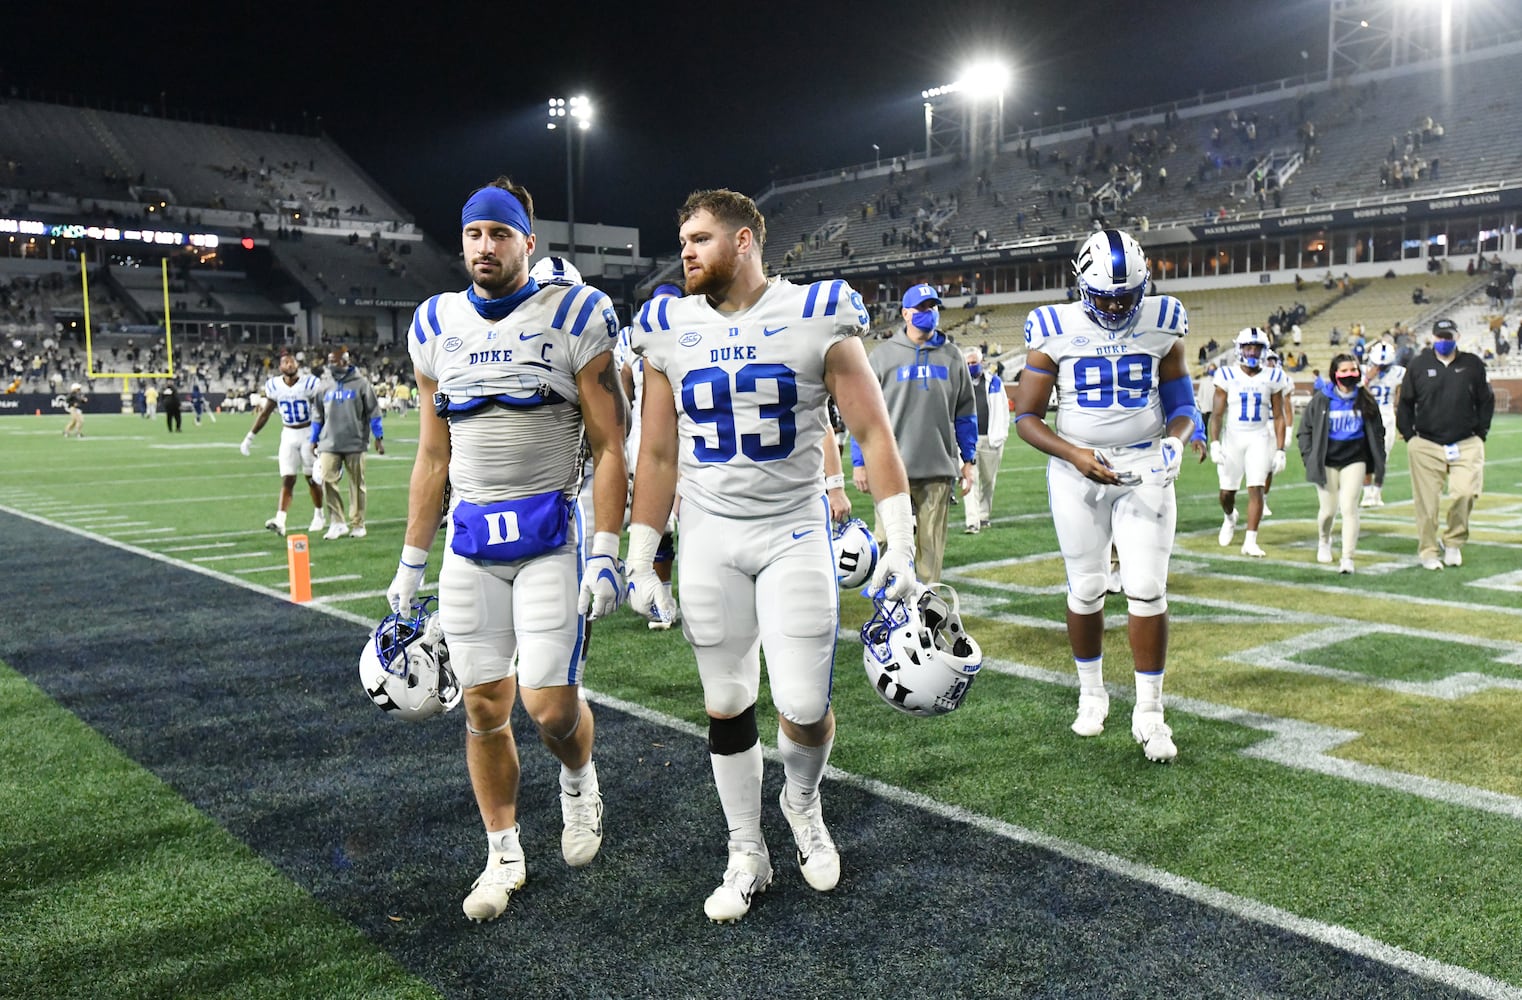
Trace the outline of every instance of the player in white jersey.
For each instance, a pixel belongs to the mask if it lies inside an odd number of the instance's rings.
[[[241,453],[248,457],[254,439],[274,411],[279,410],[282,428],[278,456],[281,484],[276,515],[265,522],[265,527],[281,535],[286,535],[287,513],[292,499],[297,473],[305,475],[314,509],[308,532],[321,532],[325,526],[322,485],[314,478],[315,451],[309,439],[313,402],[320,392],[320,381],[314,374],[299,374],[297,361],[291,353],[283,353],[279,360],[279,375],[268,378],[263,388],[264,401],[253,425],[240,446]]]
[[[1360,503],[1361,507],[1383,507],[1384,503],[1382,495],[1383,477],[1396,435],[1395,424],[1395,413],[1406,368],[1396,363],[1397,354],[1394,345],[1381,341],[1370,350],[1368,365],[1364,369],[1364,386],[1376,401],[1384,427],[1384,445],[1386,460],[1377,477],[1371,472],[1366,479]]]
[[[1286,459],[1284,445],[1287,430],[1278,398],[1292,391],[1292,384],[1281,368],[1264,365],[1264,357],[1270,351],[1268,335],[1259,328],[1243,328],[1236,337],[1238,364],[1220,366],[1213,376],[1214,397],[1209,424],[1210,459],[1217,465],[1220,505],[1225,516],[1217,539],[1222,546],[1230,545],[1239,516],[1234,503],[1245,478],[1249,493],[1247,531],[1241,554],[1258,557],[1266,555],[1257,540],[1264,507],[1265,485],[1269,476],[1283,470]]]
[[[1035,309],[1026,321],[1027,360],[1014,397],[1016,431],[1027,443],[1051,456],[1048,466],[1049,500],[1068,578],[1067,625],[1080,685],[1078,714],[1071,728],[1081,737],[1101,734],[1109,706],[1102,670],[1104,610],[1113,541],[1129,614],[1128,634],[1135,667],[1136,698],[1131,731],[1150,761],[1171,761],[1178,753],[1163,714],[1162,687],[1167,648],[1167,576],[1176,519],[1174,484],[1180,470],[1186,438],[1203,462],[1205,452],[1183,345],[1188,316],[1181,302],[1169,296],[1144,297],[1148,282],[1147,262],[1137,242],[1118,230],[1101,230],[1085,241],[1074,263],[1081,301]],[[1055,430],[1043,420],[1054,388],[1058,410]]]
[[[762,756],[756,715],[761,651],[765,652],[785,779],[780,806],[797,843],[801,873],[812,888],[827,892],[839,882],[840,858],[823,820],[820,787],[835,733],[830,688],[840,609],[821,459],[826,393],[832,396],[864,452],[888,545],[870,585],[895,600],[913,591],[913,523],[905,475],[878,386],[860,339],[870,321],[860,298],[843,280],[799,286],[763,275],[764,219],[748,197],[728,190],[694,192],[678,214],[687,297],[653,299],[633,324],[633,349],[646,360],[640,454],[635,482],[628,561],[634,608],[656,621],[669,622],[671,609],[651,562],[680,481],[678,560],[685,635],[694,648],[708,717],[710,758],[729,833],[729,857],[722,883],[705,901],[706,916],[719,923],[738,920],[773,877],[762,826]]]
[[[462,211],[462,250],[472,281],[470,289],[433,296],[417,309],[407,340],[422,400],[419,446],[411,477],[405,545],[387,600],[404,614],[412,606],[437,529],[446,480],[451,486],[448,526],[439,579],[439,615],[466,709],[466,761],[488,841],[488,864],[462,905],[470,920],[498,918],[527,877],[516,812],[520,766],[510,718],[519,693],[542,742],[561,763],[562,853],[573,868],[593,861],[602,841],[602,802],[592,755],[595,721],[580,691],[588,621],[614,612],[625,595],[616,529],[586,538],[575,501],[588,446],[594,466],[593,502],[598,525],[620,525],[627,487],[623,448],[625,415],[611,352],[619,324],[606,294],[582,284],[540,286],[527,273],[534,242],[530,194],[504,177],[473,193]]]

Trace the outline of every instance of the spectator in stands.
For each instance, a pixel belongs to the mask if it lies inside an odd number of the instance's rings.
[[[870,354],[870,364],[881,385],[894,434],[909,480],[909,493],[916,516],[915,572],[924,583],[940,583],[953,485],[959,483],[962,497],[971,491],[976,470],[977,413],[971,376],[963,355],[938,328],[941,297],[929,284],[918,284],[908,290],[901,301],[902,330]],[[853,481],[859,491],[870,492],[864,456],[852,440]],[[899,379],[901,370],[917,373],[913,378]]]
[[[327,373],[314,403],[311,438],[318,452],[317,474],[323,485],[329,526],[324,538],[332,541],[345,536],[364,538],[367,532],[365,524],[366,506],[365,459],[370,437],[374,435],[377,454],[384,455],[382,416],[371,384],[352,363],[347,348],[338,345],[329,352]],[[350,501],[347,509],[339,487],[340,476],[348,477]]]
[[[1418,556],[1424,569],[1435,570],[1462,565],[1461,548],[1468,541],[1470,513],[1483,488],[1485,444],[1493,416],[1495,400],[1480,357],[1457,349],[1458,328],[1455,322],[1444,317],[1433,324],[1433,345],[1419,353],[1407,369],[1397,400],[1396,420],[1398,433],[1406,441],[1418,537]],[[1440,551],[1438,533],[1439,504],[1445,481],[1451,500]]]

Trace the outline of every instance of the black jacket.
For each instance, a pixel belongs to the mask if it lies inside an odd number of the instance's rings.
[[[1494,410],[1494,394],[1488,382],[1483,361],[1472,353],[1457,351],[1452,361],[1445,365],[1429,347],[1420,352],[1408,365],[1400,391],[1396,414],[1397,431],[1405,441],[1416,435],[1440,445],[1448,445],[1475,436],[1485,439],[1490,428]]]
[[[1330,420],[1330,395],[1334,390],[1329,384],[1318,388],[1302,413],[1297,430],[1297,443],[1301,454],[1307,481],[1318,486],[1326,486],[1326,461]],[[1377,407],[1369,400],[1368,408],[1361,408],[1364,418],[1363,430],[1364,438],[1371,462],[1367,470],[1377,482],[1383,480],[1385,470],[1384,427]]]

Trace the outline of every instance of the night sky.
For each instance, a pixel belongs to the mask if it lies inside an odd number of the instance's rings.
[[[24,96],[72,95],[125,110],[158,109],[215,116],[226,123],[299,128],[317,122],[437,239],[454,242],[460,204],[471,189],[503,172],[528,186],[543,217],[564,219],[566,148],[563,133],[545,130],[546,99],[585,92],[596,106],[596,126],[586,134],[575,205],[577,221],[639,226],[647,255],[675,250],[675,209],[691,189],[724,186],[757,195],[770,180],[873,159],[875,142],[884,158],[923,147],[922,89],[950,82],[968,57],[997,53],[1013,64],[1015,77],[1005,105],[1006,132],[1062,116],[1068,121],[1280,77],[1325,72],[1328,25],[1327,0],[1213,0],[1209,3],[1070,0],[754,4],[576,3],[422,4],[406,19],[387,16],[388,5],[352,3],[7,3],[0,33],[0,86]]]

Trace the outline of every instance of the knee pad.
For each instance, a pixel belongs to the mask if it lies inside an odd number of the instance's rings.
[[[1160,616],[1166,613],[1167,609],[1166,593],[1151,598],[1127,596],[1127,608],[1130,615],[1143,618]]]
[[[1087,575],[1070,578],[1067,606],[1073,613],[1081,615],[1093,614],[1103,610],[1108,586],[1108,575]]]
[[[732,755],[744,752],[757,744],[759,737],[754,703],[737,716],[726,719],[709,717],[709,752],[716,755]]]

